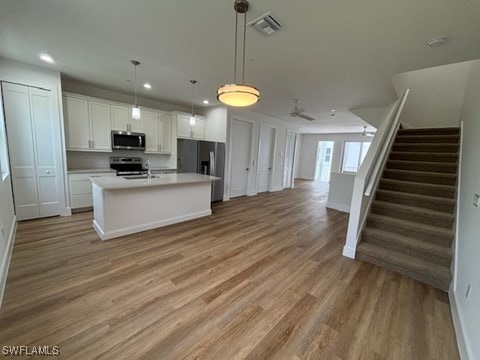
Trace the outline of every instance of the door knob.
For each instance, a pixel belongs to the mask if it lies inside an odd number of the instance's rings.
[[[50,174],[50,171],[48,170],[46,170],[46,174]]]
[[[246,168],[246,171],[249,171],[249,168]]]
[[[273,168],[269,167],[268,169],[271,170]]]

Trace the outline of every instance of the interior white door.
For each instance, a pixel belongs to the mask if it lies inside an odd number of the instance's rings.
[[[258,177],[257,184],[257,193],[265,192],[270,190],[270,184],[273,166],[273,155],[275,140],[275,129],[270,127],[265,126],[261,126],[260,130],[259,145]]]
[[[33,134],[33,127],[31,119],[29,100],[28,88],[25,86],[7,83],[3,83],[2,86],[9,152],[13,191],[16,215],[18,220],[30,219],[39,217],[40,213],[38,201],[38,195],[35,160],[35,146],[32,140]]]
[[[59,177],[56,151],[61,145],[55,142],[59,135],[52,114],[51,91],[21,85],[4,83],[3,88],[4,103],[9,151],[12,174],[12,183],[16,214],[18,220],[23,220],[41,217],[59,215]]]
[[[287,130],[286,149],[285,154],[283,184],[283,188],[293,188],[293,181],[294,161],[296,144],[296,140],[297,134]]]
[[[250,153],[251,143],[252,123],[234,119],[232,122],[231,135],[232,133],[232,155],[230,196],[231,198],[246,195],[248,191],[249,178],[251,159]]]
[[[31,118],[33,126],[33,142],[35,146],[35,153],[38,195],[39,213],[39,217],[43,217],[59,215],[58,178],[58,170],[56,160],[56,149],[61,146],[55,142],[55,136],[56,128],[52,114],[51,101],[51,92],[47,90],[29,87],[30,106]]]

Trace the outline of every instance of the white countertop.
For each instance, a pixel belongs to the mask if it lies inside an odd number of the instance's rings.
[[[93,173],[116,173],[116,170],[114,170],[110,168],[97,168],[93,169],[69,169],[67,170],[68,174],[74,174]],[[176,171],[176,169],[174,168],[152,167],[152,171]]]
[[[147,179],[126,179],[122,176],[110,177],[97,177],[91,178],[92,183],[98,186],[102,189],[107,190],[119,189],[138,188],[160,186],[175,185],[192,183],[209,182],[221,179],[220,178],[211,176],[194,173],[173,173],[169,174],[156,175],[149,180]]]

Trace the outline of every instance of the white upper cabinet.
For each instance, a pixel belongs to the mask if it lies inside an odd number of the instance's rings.
[[[175,140],[175,135],[172,131],[172,113],[146,108],[141,108],[141,120],[131,120],[131,107],[127,104],[117,103],[76,94],[64,93],[63,97],[66,139],[67,150],[74,151],[86,151],[111,152],[111,130],[145,133],[146,137],[146,153],[163,154],[171,154],[173,141]]]
[[[190,138],[200,140],[205,140],[205,124],[206,120],[203,116],[197,115],[195,117],[195,125],[193,126],[190,125],[190,114],[176,113],[177,131],[177,138]]]
[[[67,150],[111,152],[110,134],[111,128],[111,107],[108,103],[89,100],[79,97],[64,94],[63,99]]]
[[[140,120],[135,120],[131,118],[131,106],[112,105],[112,130],[122,131],[143,133],[146,131],[145,126],[145,119],[143,115],[142,115]],[[144,109],[141,109],[143,114]]]
[[[111,128],[111,107],[109,104],[89,101],[90,128],[91,150],[100,151],[111,151],[111,138],[110,134]]]
[[[151,110],[142,110],[142,116],[145,120],[146,146],[145,152],[147,153],[170,154],[172,150],[171,147],[172,141],[171,126],[172,118],[170,113],[161,113]]]
[[[65,124],[67,150],[77,150],[86,151],[90,150],[90,129],[89,118],[88,103],[86,100],[67,96],[63,96],[63,101]]]

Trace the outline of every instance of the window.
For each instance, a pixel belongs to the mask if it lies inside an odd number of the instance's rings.
[[[342,172],[351,173],[355,173],[357,172],[367,153],[371,143],[369,142],[344,142],[344,152],[342,168]]]

